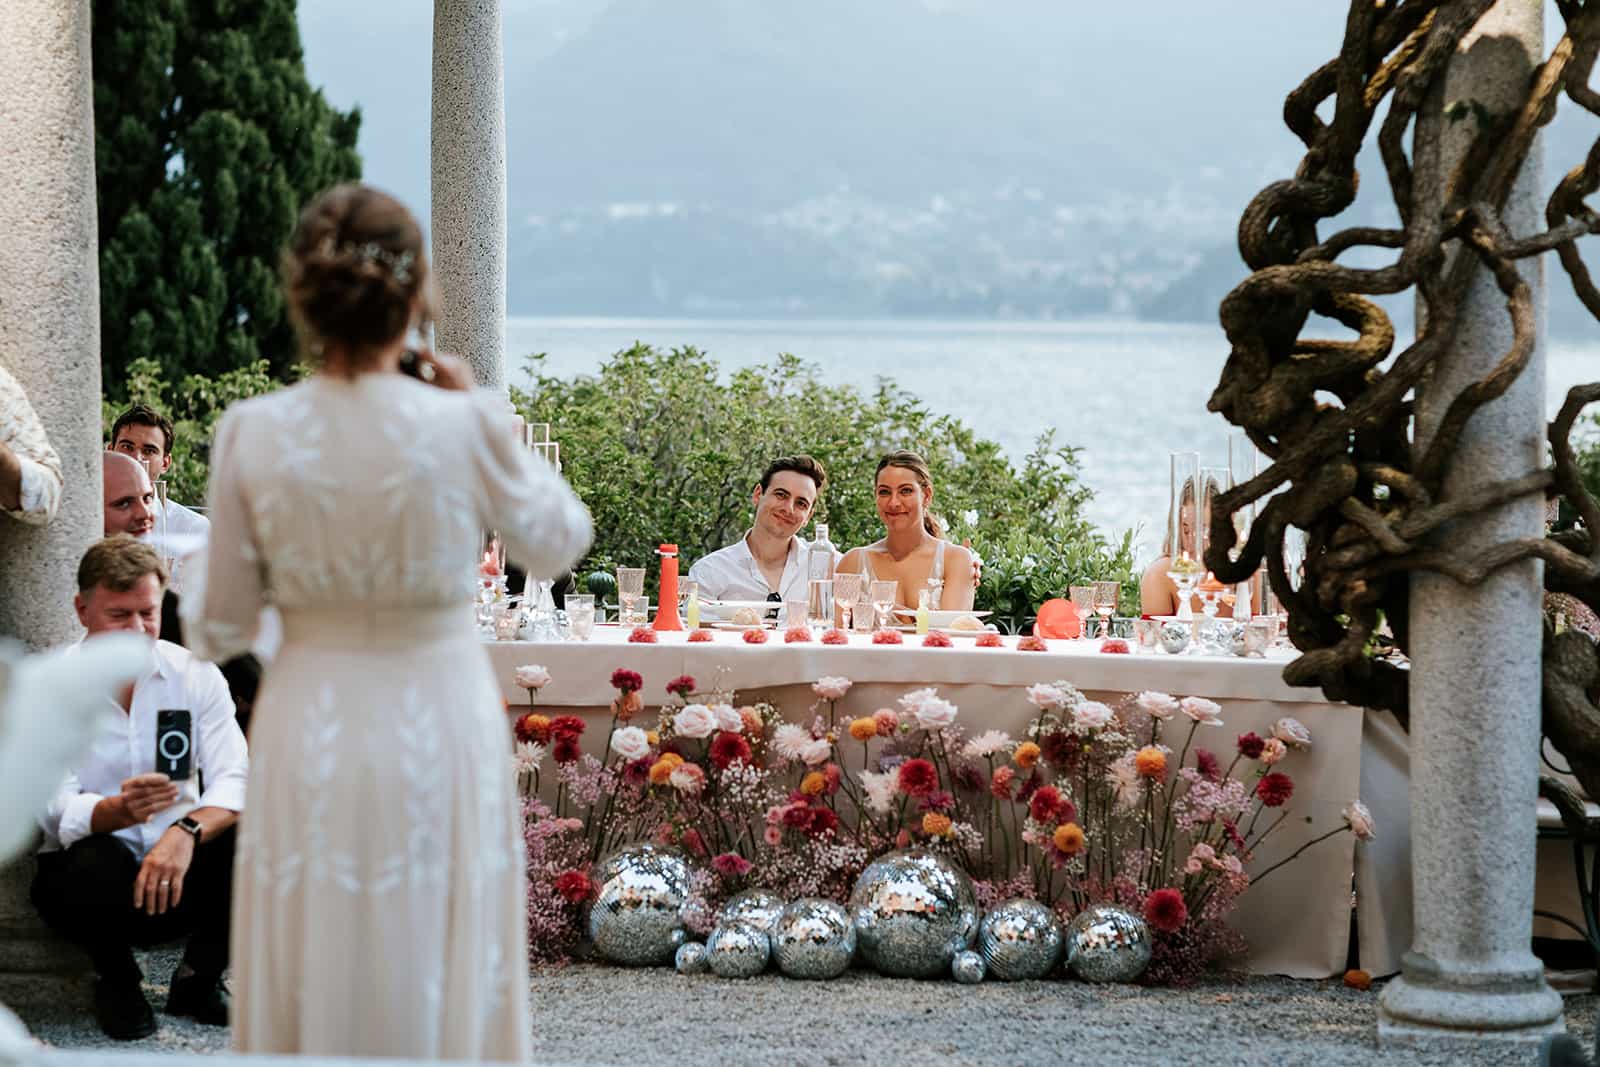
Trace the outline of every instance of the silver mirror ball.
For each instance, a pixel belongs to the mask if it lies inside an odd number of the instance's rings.
[[[774,924],[785,905],[785,901],[776,894],[764,889],[747,889],[730,896],[718,912],[717,923],[721,924],[736,920],[749,921],[770,935]]]
[[[983,958],[977,951],[964,950],[955,954],[951,967],[951,974],[955,981],[961,984],[978,984],[984,980],[986,973],[986,966]]]
[[[675,970],[683,976],[704,974],[709,968],[706,946],[700,942],[689,941],[679,946],[675,954],[674,961]]]
[[[850,898],[858,950],[864,962],[890,977],[933,978],[949,973],[955,954],[970,947],[978,927],[978,909],[971,879],[948,859],[930,851],[915,849],[890,852],[873,861],[857,880]]]
[[[599,889],[589,913],[588,932],[599,954],[609,962],[629,966],[664,966],[673,963],[676,951],[686,939],[682,910],[690,894],[691,869],[687,860],[680,852],[651,845],[638,845],[621,849],[598,866],[595,879]]]
[[[980,925],[977,940],[977,950],[985,962],[988,977],[1004,981],[1032,980],[1046,977],[1061,961],[1064,944],[1064,931],[1050,907],[1035,901],[1017,898],[1002,902],[985,915]]]
[[[707,958],[712,973],[723,978],[751,978],[765,971],[769,960],[770,946],[768,935],[749,920],[733,920],[714,929],[706,943]]]
[[[1066,963],[1071,972],[1084,980],[1094,982],[1131,982],[1140,976],[1150,962],[1154,945],[1147,925],[1142,918],[1124,909],[1109,905],[1097,905],[1080,912],[1068,925],[1066,932]]]
[[[786,906],[777,918],[771,933],[772,952],[780,971],[790,978],[826,980],[836,978],[849,968],[855,954],[856,930],[848,912],[841,904],[821,898],[803,898]]]

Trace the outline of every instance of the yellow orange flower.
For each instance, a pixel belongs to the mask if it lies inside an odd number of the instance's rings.
[[[930,836],[948,836],[952,831],[952,820],[947,816],[938,812],[926,812],[922,820],[922,831]]]
[[[1160,748],[1153,746],[1147,746],[1138,750],[1135,756],[1135,767],[1138,774],[1142,777],[1154,779],[1163,778],[1167,767],[1165,754]]]
[[[1085,842],[1085,834],[1081,827],[1075,822],[1069,822],[1058,825],[1053,835],[1053,842],[1059,851],[1069,856],[1075,855],[1083,850]]]
[[[646,736],[647,742],[651,745],[659,744],[659,731],[651,730],[646,732]]]
[[[743,723],[744,732],[754,737],[759,736],[763,731],[764,724],[760,713],[752,706],[746,706],[738,709]]]
[[[1017,766],[1025,770],[1030,769],[1036,765],[1041,755],[1041,749],[1037,744],[1031,741],[1026,741],[1019,745],[1015,751],[1013,759]]]
[[[801,792],[809,796],[818,796],[824,791],[826,784],[825,775],[821,772],[814,771],[805,775],[800,786]]]
[[[849,732],[851,737],[858,741],[866,742],[877,736],[877,724],[875,720],[870,718],[859,718],[852,721],[849,726]]]
[[[624,723],[628,722],[643,709],[643,702],[637,691],[629,690],[624,692],[612,701],[612,712],[618,720]]]
[[[668,783],[673,770],[684,762],[681,757],[673,753],[665,753],[652,765],[649,771],[649,779],[652,784],[659,785],[664,785]]]

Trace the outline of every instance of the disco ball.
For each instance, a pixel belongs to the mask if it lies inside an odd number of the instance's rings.
[[[699,942],[688,941],[679,946],[675,953],[674,964],[676,972],[683,975],[697,975],[706,972],[709,967],[706,946]]]
[[[770,956],[770,942],[767,934],[749,920],[733,920],[714,929],[706,943],[707,958],[712,973],[723,978],[751,978],[765,970]]]
[[[832,979],[843,973],[851,964],[856,949],[856,930],[846,909],[837,903],[819,898],[803,898],[790,904],[781,911],[770,933],[772,952],[780,970],[785,976],[802,979]]]
[[[651,845],[639,845],[623,848],[598,866],[595,881],[599,888],[589,916],[588,933],[600,955],[610,962],[630,966],[666,965],[674,962],[674,954],[686,938],[682,910],[690,894],[691,871],[686,859],[680,852]]]
[[[770,935],[774,923],[786,902],[776,894],[762,889],[748,889],[730,896],[718,912],[716,921],[719,925],[736,920],[747,920]]]
[[[1069,923],[1066,932],[1066,963],[1072,973],[1089,982],[1131,982],[1144,972],[1152,957],[1153,945],[1147,924],[1142,918],[1124,909],[1108,905],[1098,905],[1085,909]]]
[[[978,910],[971,880],[947,858],[925,850],[915,849],[887,853],[870,864],[858,879],[849,899],[862,960],[883,974],[894,977],[934,978],[948,973],[955,954],[970,947],[978,925]]]
[[[969,949],[956,953],[951,964],[951,974],[955,981],[961,984],[978,984],[984,980],[987,969],[983,958],[979,953]]]
[[[980,924],[977,939],[977,949],[983,958],[990,977],[1004,981],[1040,979],[1049,974],[1061,960],[1064,940],[1062,927],[1049,907],[1035,901],[1018,898],[1003,902],[986,914]]]

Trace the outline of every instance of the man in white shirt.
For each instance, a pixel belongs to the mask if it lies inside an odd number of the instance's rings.
[[[22,522],[37,525],[48,523],[56,513],[62,493],[62,472],[59,457],[50,444],[43,427],[22,386],[4,367],[0,367],[0,511]]]
[[[79,760],[40,819],[45,836],[32,889],[33,902],[47,924],[88,951],[97,971],[96,1016],[107,1036],[127,1041],[154,1033],[155,1021],[131,947],[188,937],[182,964],[172,978],[166,1010],[214,1025],[228,1024],[228,1000],[221,979],[227,965],[235,823],[244,803],[248,764],[245,741],[220,671],[175,645],[157,640],[151,669],[120,696],[89,751]],[[94,544],[80,562],[75,608],[89,635],[123,630],[157,638],[165,573],[156,552],[128,535],[117,535]],[[158,713],[170,709],[188,711],[191,773],[176,781],[157,771]],[[163,738],[166,754],[183,747]]]
[[[145,467],[152,482],[157,482],[170,470],[176,431],[171,420],[148,406],[141,404],[132,407],[118,416],[112,427],[110,450],[130,457]],[[166,547],[156,544],[162,556],[178,561],[190,554],[209,534],[210,522],[205,516],[169,498],[162,503],[158,493],[152,537],[170,544]],[[181,567],[175,563],[170,585],[177,591],[182,591]]]
[[[689,568],[688,579],[698,583],[700,596],[708,599],[766,601],[806,600],[808,588],[806,553],[810,545],[797,534],[810,521],[827,479],[821,463],[805,454],[776,459],[767,467],[751,496],[756,510],[754,524],[740,540],[699,559]]]

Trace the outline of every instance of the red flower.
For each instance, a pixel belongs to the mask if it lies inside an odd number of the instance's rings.
[[[1208,781],[1217,782],[1221,780],[1222,774],[1221,768],[1217,757],[1207,749],[1197,748],[1195,754],[1197,771]]]
[[[950,793],[942,790],[936,790],[922,798],[919,804],[919,810],[926,812],[932,811],[944,813],[950,811],[954,805],[954,799]]]
[[[576,739],[566,737],[556,738],[552,751],[552,757],[556,763],[569,763],[577,761],[581,755],[581,751]]]
[[[871,640],[874,645],[902,645],[903,640],[899,631],[881,629],[873,632]]]
[[[1076,810],[1072,803],[1062,796],[1059,790],[1053,786],[1046,785],[1036,790],[1029,799],[1029,814],[1036,822],[1074,821],[1076,817]]]
[[[926,759],[916,758],[902,763],[898,770],[898,786],[901,792],[914,797],[924,797],[933,792],[938,786],[937,772],[933,764]]]
[[[985,779],[982,771],[975,764],[961,764],[953,771],[953,778],[956,788],[966,793],[981,793],[985,787]]]
[[[785,643],[808,643],[813,639],[809,627],[800,626],[788,628],[785,632],[784,637]]]
[[[751,746],[741,734],[721,730],[714,738],[709,749],[709,758],[718,769],[725,770],[735,762],[750,762],[752,755]]]
[[[812,820],[811,810],[805,803],[792,803],[782,811],[781,820],[785,826],[796,829],[807,830],[811,826]]]
[[[819,806],[811,810],[809,833],[813,836],[819,836],[836,828],[840,822],[837,815],[827,807]]]
[[[576,869],[563,872],[554,881],[553,886],[556,892],[570,903],[580,903],[588,899],[593,892],[594,886],[588,875]]]
[[[842,770],[837,764],[830,762],[824,767],[824,794],[831,796],[837,793],[840,787],[842,778]]]
[[[1144,907],[1144,917],[1151,927],[1167,933],[1174,933],[1184,925],[1187,919],[1187,907],[1180,892],[1171,888],[1156,889],[1146,899]]]
[[[1037,771],[1033,771],[1022,784],[1017,794],[1017,800],[1026,803],[1030,802],[1032,795],[1041,787],[1042,782]]]
[[[577,716],[571,715],[557,716],[552,722],[550,732],[552,737],[558,742],[565,739],[575,741],[584,732],[585,724],[583,720]]]
[[[925,635],[922,643],[923,647],[936,648],[947,648],[952,647],[952,640],[945,634],[938,631],[933,631]]]
[[[636,627],[631,631],[627,640],[631,643],[657,643],[657,632],[650,627],[641,625]]]
[[[738,877],[748,873],[752,866],[748,860],[736,853],[726,852],[713,858],[712,865],[716,871],[725,876],[732,877]]]
[[[1007,765],[997,768],[994,773],[990,785],[990,793],[999,799],[1012,800],[1012,789],[1015,772],[1013,768]]]
[[[687,639],[689,643],[705,643],[713,641],[714,637],[711,631],[706,629],[698,629],[691,631]]]
[[[1130,654],[1130,649],[1126,639],[1112,637],[1104,640],[1099,651],[1108,654]]]
[[[1054,731],[1039,738],[1039,743],[1044,760],[1057,767],[1068,767],[1076,760],[1081,748],[1081,741],[1077,736],[1066,731]]]
[[[1225,819],[1222,822],[1226,836],[1235,849],[1244,857],[1245,851],[1245,841],[1238,831],[1236,823]]]
[[[638,786],[645,784],[648,780],[649,767],[653,764],[655,757],[648,755],[626,764],[623,769],[623,780],[629,784]]]
[[[613,687],[625,692],[637,691],[642,688],[643,683],[642,676],[636,671],[620,668],[613,672],[610,682]]]
[[[1273,772],[1266,775],[1258,782],[1255,792],[1266,807],[1279,807],[1289,800],[1293,792],[1293,783],[1289,776],[1280,772]]]
[[[1044,639],[1036,635],[1027,635],[1019,639],[1015,648],[1021,651],[1048,651],[1048,646]]]
[[[681,838],[681,843],[683,847],[696,856],[703,856],[708,852],[702,837],[696,829],[691,828],[684,831]]]
[[[766,629],[754,628],[745,630],[742,635],[742,639],[747,643],[752,644],[763,644],[767,642],[768,638]]]
[[[975,647],[984,648],[991,648],[1004,647],[998,633],[994,631],[985,631],[978,636],[975,642]]]
[[[694,691],[696,686],[695,679],[687,674],[675,678],[668,682],[665,687],[667,693],[676,695],[682,698],[686,698]]]
[[[1237,741],[1237,748],[1240,755],[1247,759],[1258,759],[1264,750],[1265,740],[1252,731],[1238,736]]]
[[[848,634],[844,631],[836,627],[825,632],[821,638],[821,642],[826,645],[847,645],[849,640]]]
[[[518,718],[514,726],[515,735],[518,741],[548,744],[551,734],[552,724],[548,717],[535,713],[528,713]]]

